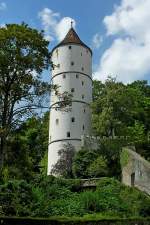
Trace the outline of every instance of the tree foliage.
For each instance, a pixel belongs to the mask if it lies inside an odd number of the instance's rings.
[[[41,80],[40,76],[43,70],[48,68],[50,64],[50,55],[48,49],[48,43],[43,37],[43,33],[29,27],[25,24],[18,25],[16,24],[7,24],[6,27],[0,28],[0,97],[0,133],[1,137],[0,158],[0,166],[2,166],[7,153],[6,142],[6,138],[14,127],[18,126],[19,121],[23,120],[25,116],[31,114],[33,109],[42,104],[41,103],[41,99],[38,97],[42,96],[49,91],[50,87],[48,83]]]
[[[64,144],[62,149],[59,150],[58,153],[59,158],[55,165],[54,164],[52,169],[52,171],[51,169],[52,174],[59,175],[67,178],[72,177],[72,168],[73,158],[75,154],[75,150],[74,146],[73,146],[69,143],[65,144]]]
[[[101,137],[103,136],[115,138],[115,136],[123,136],[129,140],[125,144],[135,145],[137,150],[144,148],[149,146],[148,141],[148,135],[150,131],[150,106],[149,108],[150,102],[150,87],[147,81],[136,81],[130,84],[124,84],[113,79],[109,77],[103,85],[100,81],[94,81],[93,92],[93,101],[92,108],[93,112],[92,114],[93,126],[93,130],[96,135]],[[147,158],[149,158],[148,153],[147,155],[144,151],[138,152],[142,154]]]

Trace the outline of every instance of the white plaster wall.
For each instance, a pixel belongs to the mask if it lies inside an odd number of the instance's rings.
[[[54,109],[51,110],[50,121],[50,131],[49,133],[51,137],[50,140],[51,142],[57,140],[62,139],[66,139],[67,137],[67,132],[70,132],[70,138],[75,138],[81,139],[81,135],[87,135],[90,133],[91,129],[91,113],[88,105],[82,103],[74,102],[73,101],[71,111],[67,112],[57,111]],[[73,123],[71,120],[73,116],[75,119],[75,121]],[[57,118],[58,120],[58,125],[56,122]],[[83,126],[84,124],[84,128],[83,130]],[[84,111],[85,109],[85,113]]]
[[[72,45],[74,44],[70,45],[61,46],[54,50],[52,56],[52,61],[56,66],[54,70],[52,72],[52,76],[56,75],[55,74],[67,71],[75,71],[82,72],[91,76],[92,76],[91,57],[91,52],[86,48],[82,46],[78,45]],[[74,64],[72,67],[71,62],[74,62]],[[58,64],[60,64],[60,66],[58,69]],[[71,49],[69,49],[69,46],[71,46]],[[83,66],[84,70],[82,70],[82,68]]]
[[[92,80],[90,79],[92,70],[91,65],[91,55],[90,51],[86,48],[78,45],[64,45],[66,46],[61,46],[54,50],[52,56],[52,61],[56,66],[52,73],[52,83],[58,85],[60,93],[67,92],[71,93],[73,94],[72,101],[71,111],[67,112],[62,111],[58,110],[56,111],[54,107],[56,102],[60,101],[53,91],[51,97],[51,105],[49,131],[49,139],[48,162],[48,174],[50,174],[51,166],[57,162],[58,158],[58,151],[62,146],[64,142],[69,141],[75,148],[77,151],[81,146],[81,136],[90,134],[91,130],[91,112],[89,104],[91,103],[92,99]],[[70,132],[70,137],[67,137],[67,132]],[[72,123],[72,116],[76,120]],[[74,92],[72,93],[70,89],[74,88]],[[74,65],[70,65],[73,61]],[[69,140],[71,139],[78,139],[76,140]],[[65,73],[65,79],[63,76]],[[71,46],[71,49],[68,47]],[[56,124],[56,120],[58,121]],[[78,75],[78,77],[75,76]]]
[[[73,94],[73,100],[77,100],[84,101],[88,103],[91,103],[92,99],[92,81],[89,77],[84,75],[80,73],[62,73],[52,79],[53,84],[57,85],[59,86],[58,90],[61,94],[62,93],[65,91],[66,91],[72,94]],[[58,97],[56,96],[54,92],[52,93],[51,104],[53,104],[58,101],[59,101]],[[71,89],[74,88],[75,92],[71,93]],[[63,75],[67,76],[65,77],[67,78],[63,78]],[[82,95],[84,95],[84,99],[82,99]],[[78,78],[76,78],[76,75],[78,75]]]

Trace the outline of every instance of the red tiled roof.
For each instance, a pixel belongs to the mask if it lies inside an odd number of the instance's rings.
[[[58,47],[61,46],[69,44],[75,44],[83,46],[89,49],[92,55],[92,52],[90,48],[82,42],[76,32],[73,28],[70,28],[70,29],[63,40],[55,47],[54,47],[52,51]]]

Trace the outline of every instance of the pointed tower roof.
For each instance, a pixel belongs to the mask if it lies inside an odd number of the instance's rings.
[[[70,29],[63,40],[56,46],[53,48],[52,53],[57,47],[65,45],[74,44],[80,45],[86,47],[91,53],[92,55],[92,50],[85,44],[81,41],[78,35],[75,30],[71,27]]]

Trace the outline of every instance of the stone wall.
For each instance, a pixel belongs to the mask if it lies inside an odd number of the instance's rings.
[[[123,148],[120,159],[121,157],[122,176],[122,182],[127,185],[136,187],[140,190],[145,192],[150,195],[150,162],[147,161],[143,158],[137,153],[136,153],[134,148],[132,147],[127,147]]]

